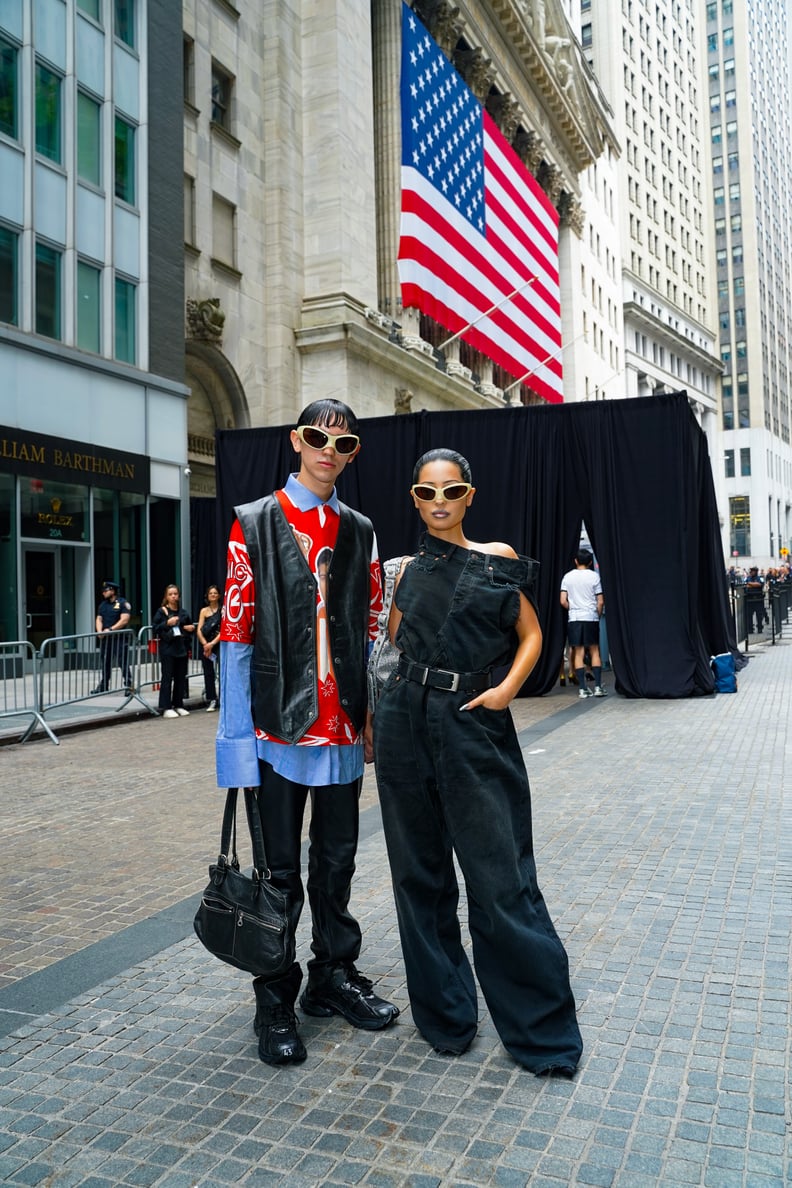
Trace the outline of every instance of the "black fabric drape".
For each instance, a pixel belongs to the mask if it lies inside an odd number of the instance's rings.
[[[216,519],[216,499],[192,497],[190,501],[191,585],[190,593],[184,599],[197,621],[199,610],[205,605],[204,594],[210,584],[217,585],[222,593],[224,586],[225,565],[218,569],[218,557]]]
[[[447,445],[469,459],[477,492],[464,526],[472,541],[504,540],[541,563],[537,600],[544,636],[543,654],[524,691],[540,695],[555,684],[564,647],[565,615],[559,600],[560,580],[572,561],[584,520],[596,552],[605,593],[609,648],[618,690],[628,697],[682,697],[713,692],[709,655],[736,649],[729,612],[717,511],[705,435],[695,421],[684,392],[651,398],[541,407],[409,414],[361,420],[362,451],[339,479],[339,497],[365,512],[374,522],[381,558],[413,552],[421,528],[409,495],[414,462],[426,449]],[[217,543],[223,555],[235,505],[261,496],[281,486],[297,464],[284,427],[217,432]]]

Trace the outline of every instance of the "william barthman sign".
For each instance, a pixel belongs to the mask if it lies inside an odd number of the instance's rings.
[[[13,429],[0,426],[0,473],[4,472],[120,490],[149,493],[150,470],[148,457]]]

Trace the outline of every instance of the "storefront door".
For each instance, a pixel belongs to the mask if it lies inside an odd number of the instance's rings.
[[[43,640],[57,635],[58,617],[56,575],[56,553],[54,548],[47,550],[24,547],[25,602],[24,606],[26,638],[38,651]]]

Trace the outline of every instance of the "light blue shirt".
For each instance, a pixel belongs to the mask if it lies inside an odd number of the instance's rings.
[[[255,786],[260,785],[259,760],[267,762],[283,777],[301,785],[315,787],[349,783],[362,776],[364,768],[363,742],[347,745],[303,746],[278,743],[256,737],[251,710],[252,700],[251,673],[254,645],[229,642],[222,642],[220,710],[216,743],[216,763],[217,783],[220,788]],[[290,475],[284,489],[291,502],[302,512],[324,505],[341,514],[335,489],[328,501],[323,501]]]

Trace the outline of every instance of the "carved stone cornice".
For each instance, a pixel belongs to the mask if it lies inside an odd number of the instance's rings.
[[[553,127],[573,168],[580,174],[601,155],[606,143],[610,143],[618,153],[618,142],[611,122],[613,114],[571,31],[560,0],[490,0],[491,18],[498,27],[504,45],[508,45],[522,65],[521,80],[527,80]],[[498,72],[503,85],[520,100],[521,89],[514,78]]]
[[[489,58],[485,57],[484,52],[479,46],[469,50],[458,50],[453,55],[453,63],[468,87],[482,104],[485,101],[495,78],[495,71]]]

